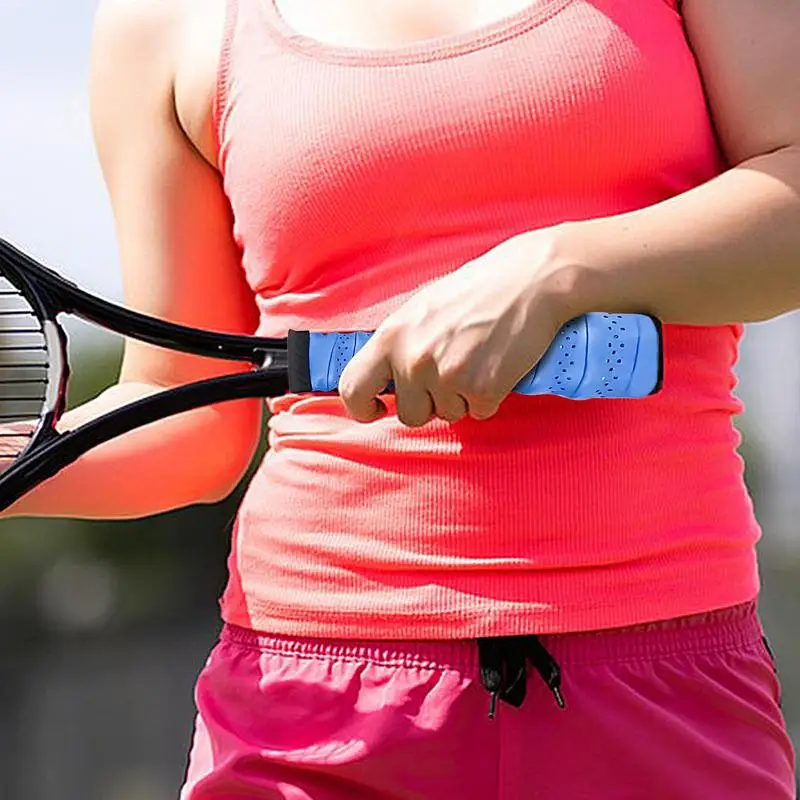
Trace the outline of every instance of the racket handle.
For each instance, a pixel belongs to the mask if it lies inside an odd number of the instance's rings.
[[[641,398],[657,393],[661,387],[663,364],[661,326],[658,320],[647,315],[629,314],[588,313],[571,321],[561,329],[540,361],[517,385],[513,391],[523,395],[554,395],[577,400],[604,398]],[[346,365],[371,337],[367,332],[343,333],[324,333],[291,331],[289,335],[289,389],[293,392],[332,392],[337,390],[340,377]]]

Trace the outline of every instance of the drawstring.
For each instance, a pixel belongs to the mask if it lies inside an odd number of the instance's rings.
[[[563,710],[566,706],[561,690],[561,671],[559,665],[534,634],[525,636],[486,638],[478,640],[481,682],[490,695],[489,719],[494,718],[498,699],[518,708],[522,705],[526,695],[527,662],[532,664],[554,696],[559,707]]]

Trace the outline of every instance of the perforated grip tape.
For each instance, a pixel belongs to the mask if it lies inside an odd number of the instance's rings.
[[[524,395],[556,395],[572,399],[617,398],[641,398],[656,393],[661,387],[663,361],[660,323],[649,315],[590,313],[574,319],[561,329],[540,361],[517,385],[514,391]],[[292,331],[288,336],[290,392],[333,392],[337,390],[340,377],[346,365],[371,337],[368,332],[326,333]]]

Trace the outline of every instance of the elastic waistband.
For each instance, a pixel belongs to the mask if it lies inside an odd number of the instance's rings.
[[[753,646],[761,642],[763,631],[753,602],[689,617],[626,628],[584,633],[539,636],[540,641],[561,665],[605,663],[654,660],[679,654],[688,655],[734,650]],[[291,655],[302,657],[377,663],[389,666],[428,667],[473,671],[479,667],[478,649],[475,640],[436,641],[372,641],[293,637],[266,634],[227,624],[222,630],[221,641],[267,653]]]

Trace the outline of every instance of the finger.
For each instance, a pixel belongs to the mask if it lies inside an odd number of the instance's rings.
[[[445,390],[440,388],[429,391],[433,401],[435,416],[452,423],[458,422],[468,414],[468,404],[466,399],[462,396],[454,392]]]
[[[470,397],[468,400],[468,412],[471,418],[481,421],[486,420],[494,416],[499,409],[501,400],[488,397]]]
[[[339,383],[339,393],[348,412],[357,421],[366,423],[374,421],[385,415],[387,411],[385,404],[378,397],[386,388],[392,379],[391,368],[387,358],[376,348],[366,345],[348,364],[342,373]]]
[[[434,415],[434,402],[426,387],[419,383],[396,378],[395,377],[395,390],[397,414],[399,421],[410,428],[420,427],[427,423]]]

